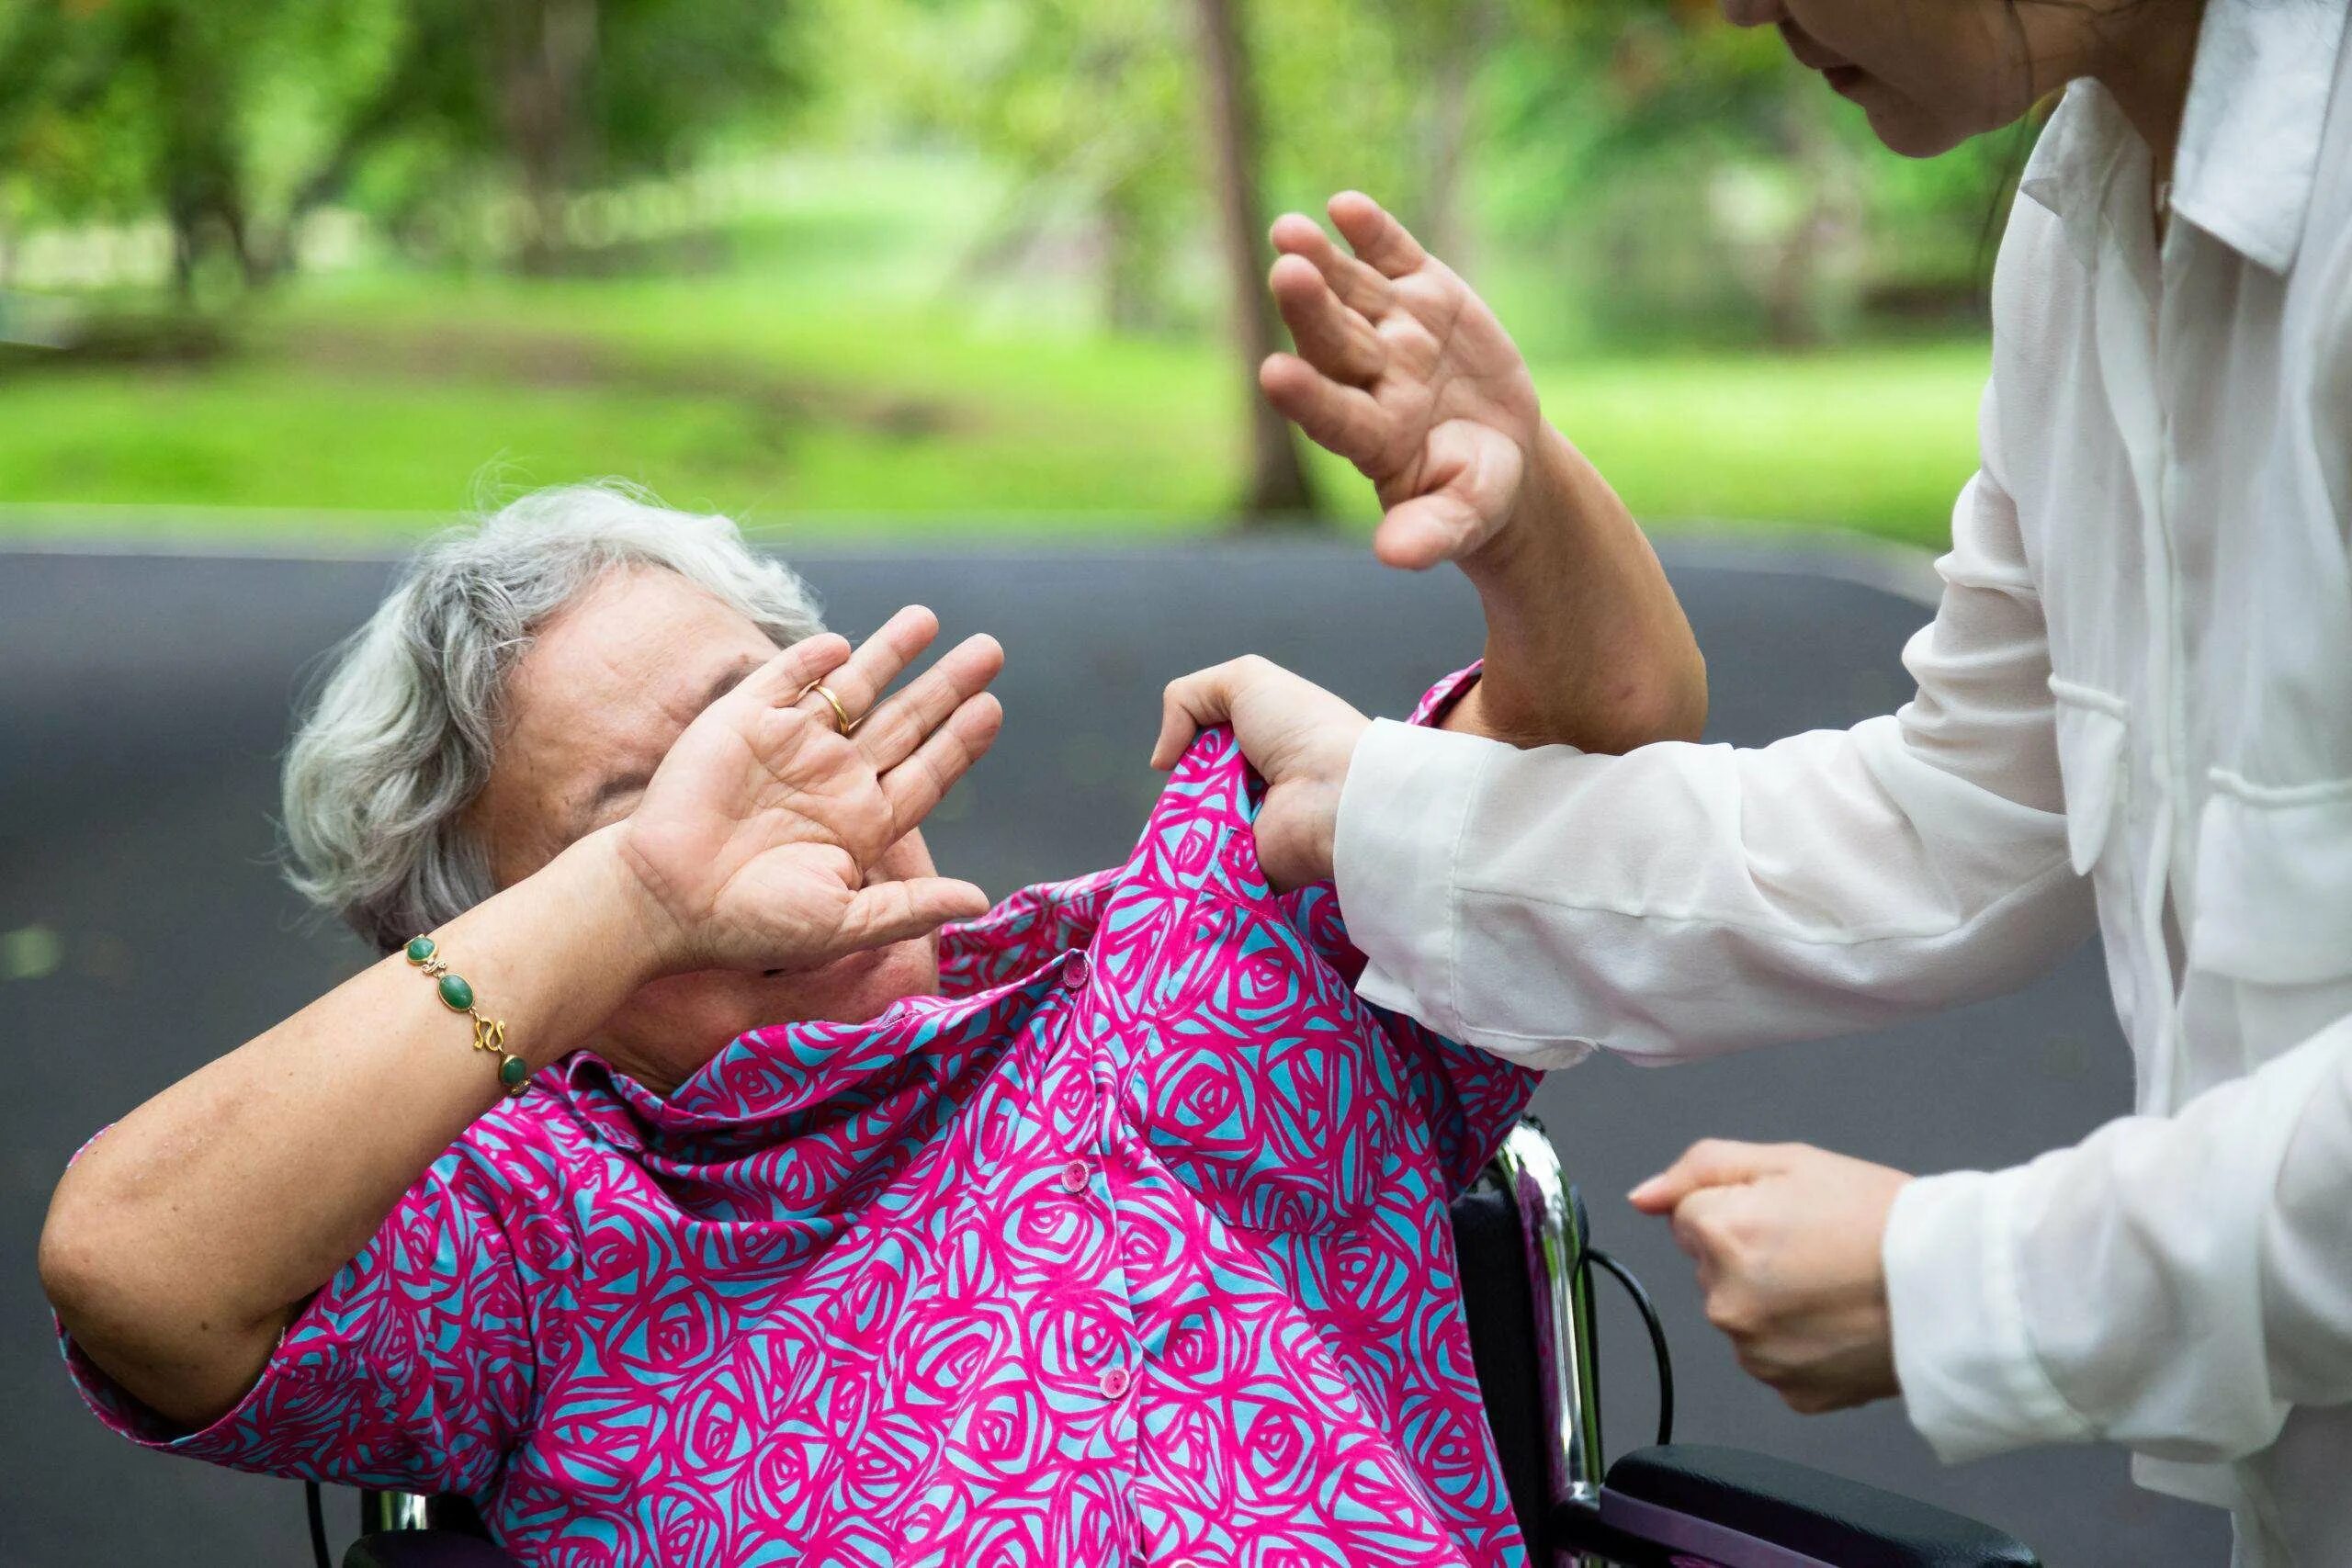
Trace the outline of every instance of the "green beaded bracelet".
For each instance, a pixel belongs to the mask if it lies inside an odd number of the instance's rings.
[[[520,1097],[529,1082],[530,1070],[526,1062],[504,1049],[504,1022],[486,1018],[475,1007],[475,994],[469,983],[450,970],[431,938],[420,934],[407,942],[404,952],[407,962],[435,979],[438,998],[451,1010],[466,1013],[471,1019],[473,1049],[490,1052],[498,1058],[498,1078],[507,1097]]]

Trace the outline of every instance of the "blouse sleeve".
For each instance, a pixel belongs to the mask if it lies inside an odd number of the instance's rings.
[[[526,1295],[495,1181],[459,1144],[436,1161],[403,1196],[374,1235],[298,1314],[248,1393],[229,1412],[197,1431],[177,1428],[122,1389],[59,1326],[62,1351],[78,1392],[107,1427],[141,1445],[241,1470],[385,1489],[479,1494],[531,1417],[536,1362]]]
[[[2129,1116],[2109,1122],[2082,1143],[2006,1170],[1953,1172],[1917,1179],[1897,1196],[1883,1241],[1897,1372],[1913,1423],[1946,1461],[1962,1461],[2034,1443],[2106,1438],[2147,1459],[2202,1463],[2242,1459],[2273,1443],[2294,1407],[2340,1405],[2352,1399],[2352,1018],[2338,1020],[2245,1077],[2213,1087],[2169,1117]]]
[[[1359,989],[1445,1034],[1537,1066],[1566,1066],[1598,1044],[1650,1061],[1711,1055],[1756,1043],[1852,1031],[2010,989],[2053,962],[2093,929],[2091,894],[2070,863],[2055,750],[2046,628],[2012,500],[2000,481],[1991,393],[1984,412],[1986,464],[1959,498],[1939,611],[1904,653],[1918,694],[1900,713],[1752,750],[1667,742],[1609,757],[1556,746],[1523,750],[1474,738],[1375,721],[1357,746],[1338,811],[1336,883],[1369,964]]]
[[[1541,1075],[1510,1061],[1450,1039],[1402,1011],[1373,1004],[1371,1010],[1382,1028],[1405,1082],[1408,1100],[1419,1111],[1450,1197],[1471,1185],[1525,1109]],[[1327,885],[1302,893],[1302,922],[1327,960],[1352,985],[1359,983],[1365,959],[1348,939],[1340,911]],[[1475,663],[1431,686],[1405,722],[1415,728],[1435,727],[1453,703],[1476,681],[1481,666]],[[1329,916],[1328,929],[1318,916]]]

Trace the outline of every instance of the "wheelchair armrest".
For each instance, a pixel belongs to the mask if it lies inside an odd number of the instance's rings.
[[[515,1568],[514,1560],[487,1540],[459,1531],[434,1529],[389,1530],[362,1536],[346,1551],[342,1568]]]
[[[1974,1520],[1877,1488],[1744,1450],[1674,1443],[1630,1451],[1610,1466],[1599,1502],[1599,1518],[1615,1530],[1732,1568],[1800,1568],[1815,1563],[1844,1568],[2038,1568],[2038,1560],[2022,1542]]]

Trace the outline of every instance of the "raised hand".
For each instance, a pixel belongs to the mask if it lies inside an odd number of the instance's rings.
[[[967,639],[878,708],[879,694],[936,637],[937,620],[926,608],[906,608],[855,651],[830,633],[787,648],[700,715],[670,750],[631,816],[616,827],[621,859],[641,893],[653,939],[670,968],[808,969],[983,912],[987,898],[974,885],[941,877],[868,883],[869,873],[887,850],[916,827],[995,739],[1002,713],[986,687],[1002,667],[1002,649],[986,635]],[[847,738],[823,695],[803,690],[821,680],[857,725]]]
[[[1518,509],[1545,425],[1521,355],[1493,314],[1465,283],[1369,197],[1350,191],[1331,197],[1328,211],[1355,254],[1344,254],[1308,217],[1287,213],[1273,225],[1272,293],[1300,353],[1272,355],[1261,368],[1261,383],[1270,400],[1319,445],[1350,460],[1373,482],[1385,514],[1374,541],[1376,555],[1387,564],[1419,570],[1467,556],[1496,536]]]

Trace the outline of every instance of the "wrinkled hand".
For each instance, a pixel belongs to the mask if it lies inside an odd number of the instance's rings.
[[[1419,569],[1467,557],[1497,536],[1517,510],[1544,429],[1537,396],[1521,355],[1493,313],[1455,273],[1425,252],[1406,229],[1368,197],[1349,191],[1331,197],[1328,212],[1356,254],[1344,254],[1312,220],[1295,212],[1277,220],[1271,235],[1279,255],[1270,276],[1271,288],[1300,353],[1271,355],[1261,368],[1261,385],[1272,402],[1318,444],[1350,460],[1374,483],[1385,516],[1374,537],[1375,555],[1389,565]]]
[[[1676,1241],[1695,1261],[1709,1321],[1730,1337],[1742,1369],[1776,1390],[1793,1410],[1812,1415],[1898,1394],[1881,1248],[1889,1212],[1909,1175],[1800,1144],[1762,1145],[1709,1139],[1695,1145],[1668,1170],[1634,1189],[1630,1201],[1644,1213],[1670,1216]]]
[[[967,639],[877,709],[877,697],[937,634],[931,611],[909,607],[854,653],[845,639],[824,634],[787,648],[696,716],[668,752],[632,815],[611,829],[662,968],[812,969],[858,951],[906,940],[987,908],[985,895],[970,883],[935,877],[867,884],[869,873],[888,848],[915,828],[995,739],[1002,713],[986,687],[1002,667],[1001,649],[985,635]],[[798,693],[820,679],[862,722],[848,739],[821,696]]]
[[[1161,729],[1151,758],[1154,768],[1171,769],[1201,728],[1229,723],[1243,753],[1268,786],[1253,828],[1260,866],[1276,889],[1285,891],[1331,877],[1339,800],[1356,741],[1371,721],[1346,702],[1259,656],[1247,656],[1180,679],[1165,688]]]

